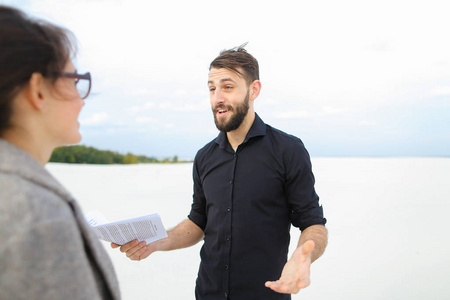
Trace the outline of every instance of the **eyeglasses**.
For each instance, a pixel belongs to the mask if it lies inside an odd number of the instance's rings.
[[[90,92],[91,86],[91,74],[88,72],[84,74],[70,73],[63,73],[62,76],[70,78],[75,78],[75,81],[76,87],[80,97],[83,99],[87,98]]]

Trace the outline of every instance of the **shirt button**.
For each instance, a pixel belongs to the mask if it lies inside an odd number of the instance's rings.
[[[231,208],[229,207],[227,207],[227,212],[231,212]]]
[[[225,297],[228,297],[228,293],[226,291],[224,294]]]
[[[226,241],[230,241],[231,237],[230,236],[226,236]]]
[[[229,266],[227,265],[225,265],[225,270],[228,270]]]

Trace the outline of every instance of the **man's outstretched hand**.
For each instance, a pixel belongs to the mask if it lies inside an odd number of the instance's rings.
[[[310,285],[310,280],[311,253],[314,250],[315,244],[312,240],[308,240],[303,245],[296,249],[291,257],[284,267],[280,278],[276,281],[266,281],[265,286],[279,293],[294,294],[298,293],[302,289]]]

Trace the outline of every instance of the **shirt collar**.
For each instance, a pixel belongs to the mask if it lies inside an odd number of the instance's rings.
[[[243,144],[245,143],[252,138],[259,136],[263,136],[266,135],[266,125],[259,116],[255,112],[255,119],[248,133],[243,142]],[[215,141],[219,146],[221,149],[225,149],[229,144],[226,133],[224,132],[220,132]]]

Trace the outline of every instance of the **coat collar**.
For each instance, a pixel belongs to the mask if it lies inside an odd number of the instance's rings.
[[[3,139],[0,139],[0,172],[13,174],[31,182],[49,189],[53,191],[67,200],[72,200],[73,198],[67,190],[33,157],[23,150]]]

